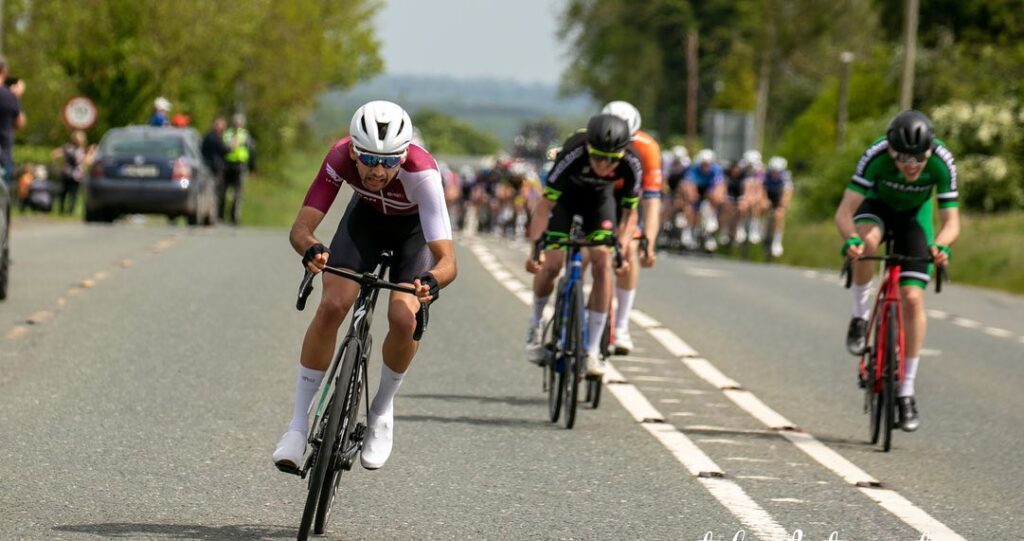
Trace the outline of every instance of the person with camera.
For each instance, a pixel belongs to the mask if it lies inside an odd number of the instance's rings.
[[[3,169],[3,180],[9,188],[14,170],[13,152],[14,136],[14,131],[23,128],[26,122],[26,118],[21,108],[20,99],[25,89],[25,81],[9,76],[9,68],[5,57],[0,56],[0,165]]]

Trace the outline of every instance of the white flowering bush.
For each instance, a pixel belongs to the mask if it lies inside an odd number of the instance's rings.
[[[1024,124],[1024,110],[1015,101],[1009,100],[999,103],[973,103],[957,99],[932,110],[931,117],[937,134],[950,148],[956,158],[961,200],[966,207],[975,210],[994,211],[1024,208],[1024,179],[1022,175],[1021,158],[1024,158],[1024,136],[1021,129]]]

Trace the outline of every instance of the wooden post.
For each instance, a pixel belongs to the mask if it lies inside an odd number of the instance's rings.
[[[696,151],[697,117],[698,83],[698,31],[694,29],[688,32],[686,41],[687,75],[686,127],[687,137],[687,147],[692,156]]]
[[[901,84],[900,105],[901,110],[912,109],[913,105],[914,73],[918,24],[918,0],[905,0],[904,38],[905,54]]]
[[[837,113],[836,134],[836,148],[841,150],[845,141],[845,133],[848,116],[848,83],[851,64],[854,58],[854,53],[845,50],[840,56],[840,72]]]

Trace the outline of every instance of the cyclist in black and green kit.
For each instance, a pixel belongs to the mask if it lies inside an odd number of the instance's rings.
[[[835,215],[836,225],[845,242],[842,252],[848,259],[874,254],[882,242],[886,227],[893,235],[895,254],[919,257],[932,256],[936,265],[945,266],[951,254],[950,247],[959,235],[957,179],[953,156],[941,141],[935,138],[931,122],[923,113],[911,110],[900,113],[890,122],[885,136],[874,142],[862,156]],[[923,262],[902,265],[900,284],[905,337],[906,365],[905,376],[897,391],[900,427],[907,432],[916,430],[920,425],[914,393],[914,384],[926,327],[923,292],[930,279],[931,266]],[[871,283],[876,267],[869,261],[853,263],[853,315],[847,335],[847,348],[853,355],[861,355],[866,348],[867,318],[870,312]],[[932,191],[937,193],[940,229],[936,235],[933,228]]]

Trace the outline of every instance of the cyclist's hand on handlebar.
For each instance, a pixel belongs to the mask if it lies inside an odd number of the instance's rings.
[[[857,236],[853,236],[845,242],[842,251],[843,255],[849,260],[855,260],[859,257],[864,254],[864,246],[862,240]]]
[[[439,297],[439,291],[440,287],[436,279],[431,273],[427,272],[414,280],[413,286],[416,290],[416,295],[421,304],[428,304]]]
[[[315,273],[320,273],[327,264],[330,252],[327,247],[320,243],[315,243],[307,249],[302,261],[304,267],[309,271]]]
[[[944,249],[938,245],[931,245],[930,249],[934,264],[939,267],[945,267],[949,262],[949,256],[948,247]]]
[[[614,268],[614,273],[619,276],[627,274],[630,268],[630,262],[628,258],[623,257],[619,266]]]
[[[536,274],[542,267],[545,261],[545,256],[542,250],[538,255],[536,261],[533,256],[528,257],[526,261],[525,266],[526,271],[532,274]]]

